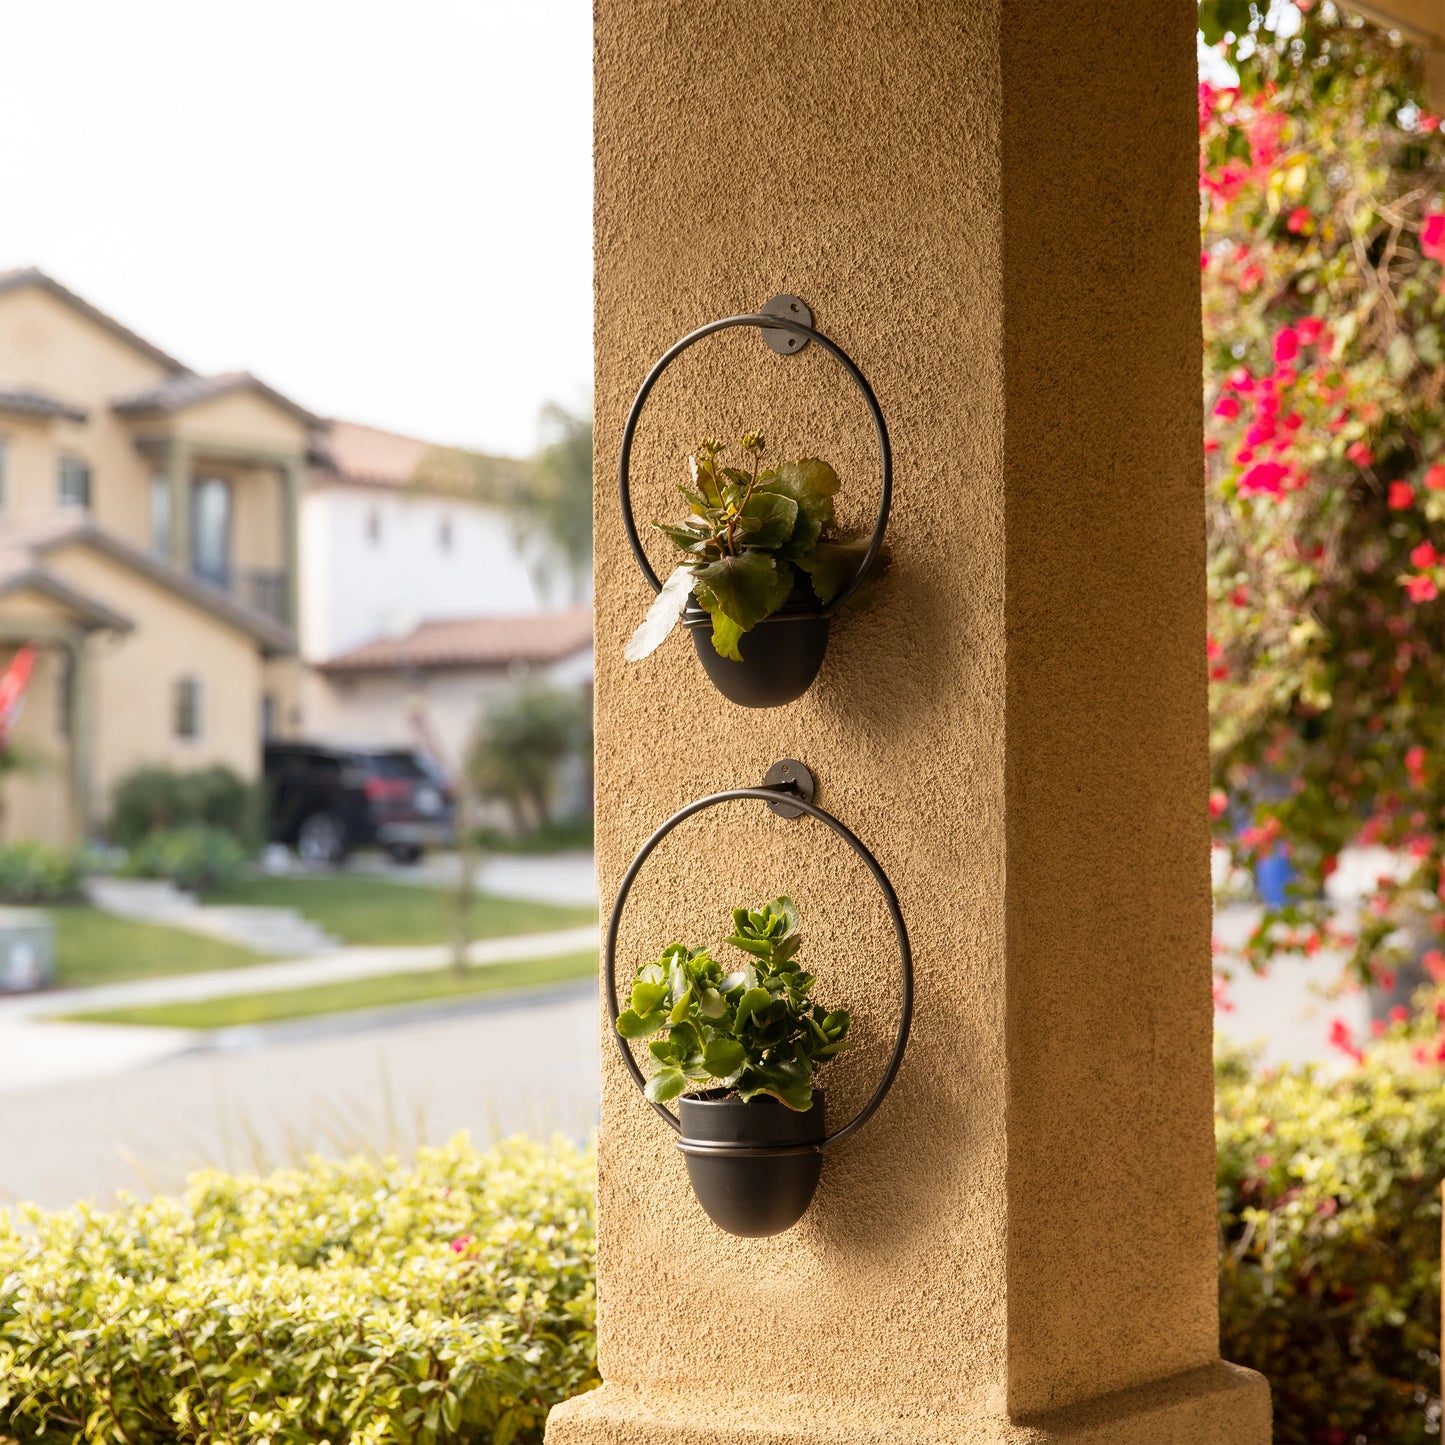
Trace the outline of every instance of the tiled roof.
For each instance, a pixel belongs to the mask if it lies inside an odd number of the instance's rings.
[[[348,421],[332,420],[318,439],[318,466],[312,480],[319,485],[340,483],[391,490],[412,488],[478,497],[514,484],[523,472],[523,464],[512,458],[489,456],[441,446],[414,437]]]
[[[559,661],[590,647],[593,631],[591,606],[577,606],[561,612],[502,616],[489,616],[425,621],[403,637],[377,639],[318,664],[321,671],[336,673],[499,667],[517,663],[544,664]]]
[[[113,403],[113,410],[122,415],[170,413],[241,390],[252,391],[289,413],[309,427],[317,427],[323,424],[320,419],[247,372],[241,371],[208,376],[189,374],[170,378],[157,385]]]
[[[0,272],[0,294],[33,286],[42,289],[71,307],[124,343],[173,373],[189,374],[189,368],[88,302],[36,267],[26,267]]]
[[[45,419],[62,419],[84,423],[88,414],[81,408],[30,388],[18,387],[0,387],[0,413]]]

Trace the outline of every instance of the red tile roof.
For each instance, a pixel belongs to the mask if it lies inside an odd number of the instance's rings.
[[[488,616],[424,621],[403,637],[377,639],[318,664],[320,671],[336,673],[499,667],[517,663],[543,664],[560,661],[591,646],[593,630],[591,606],[577,606],[561,612],[507,616]]]
[[[329,422],[318,438],[318,466],[311,475],[316,484],[338,483],[395,490],[411,488],[477,497],[488,491],[499,492],[519,479],[525,464],[511,458],[495,457],[442,446],[413,437],[357,423],[336,419]]]

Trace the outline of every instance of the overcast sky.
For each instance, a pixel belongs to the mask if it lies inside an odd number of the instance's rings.
[[[537,409],[549,398],[576,405],[590,400],[591,343],[590,6],[586,0],[56,0],[24,4],[4,4],[5,77],[0,89],[0,266],[35,264],[197,370],[249,369],[308,408],[444,441],[521,454],[535,445]]]

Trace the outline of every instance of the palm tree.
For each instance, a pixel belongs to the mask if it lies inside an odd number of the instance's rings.
[[[593,420],[590,412],[573,412],[553,401],[542,408],[539,425],[541,444],[517,487],[503,499],[521,538],[545,543],[538,567],[541,583],[546,588],[560,568],[567,580],[570,600],[579,602],[586,594],[592,568]]]

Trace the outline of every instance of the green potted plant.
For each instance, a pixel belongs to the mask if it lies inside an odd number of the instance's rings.
[[[796,960],[802,940],[796,906],[781,896],[757,910],[735,909],[728,944],[748,957],[729,972],[706,951],[675,942],[638,971],[616,1026],[624,1039],[648,1042],[652,1070],[645,1093],[655,1105],[677,1099],[681,1126],[679,1142],[695,1194],[712,1220],[732,1233],[756,1238],[786,1230],[802,1216],[814,1195],[821,1168],[820,1142],[825,1138],[823,1092],[814,1086],[815,1071],[849,1047],[850,1013],[829,1009],[810,998],[815,979]]]
[[[828,643],[830,606],[854,580],[868,553],[868,538],[837,533],[833,502],[841,484],[832,466],[816,457],[763,468],[764,436],[750,431],[738,441],[743,466],[727,465],[723,442],[705,438],[690,459],[692,486],[679,488],[689,510],[679,523],[651,523],[684,553],[623,652],[630,662],[645,658],[666,640],[679,620],[691,631],[698,658],[722,694],[745,706],[776,706],[802,696],[819,672]]]

